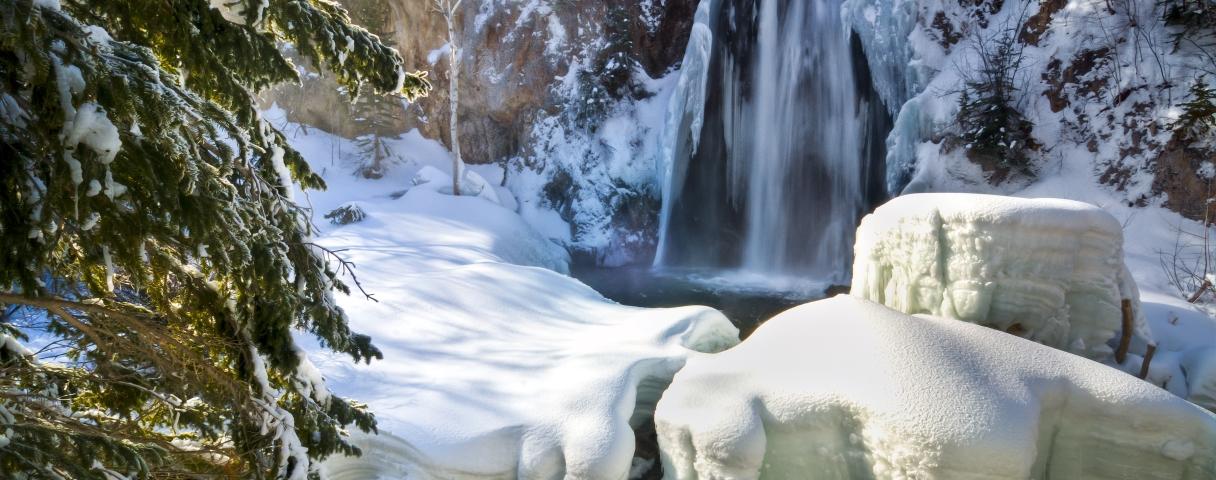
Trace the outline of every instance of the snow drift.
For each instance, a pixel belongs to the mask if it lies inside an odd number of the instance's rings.
[[[1123,236],[1120,222],[1100,208],[1080,202],[1052,199],[1028,199],[972,194],[917,194],[897,197],[863,219],[858,231],[851,293],[909,314],[924,313],[967,321],[1018,334],[1035,341],[1095,359],[1108,356],[1112,351],[1107,342],[1121,335],[1123,298],[1132,301],[1138,352],[1153,340],[1141,313],[1137,286],[1123,263]]]
[[[421,479],[518,478],[622,479],[630,470],[635,444],[633,429],[649,418],[661,391],[693,351],[715,352],[738,343],[738,332],[721,313],[706,307],[646,309],[617,305],[564,274],[568,259],[565,251],[533,230],[519,215],[499,204],[511,202],[504,189],[494,193],[492,184],[478,196],[453,197],[440,192],[452,181],[442,171],[424,166],[412,177],[367,182],[340,174],[328,178],[338,188],[310,194],[312,204],[327,207],[355,202],[367,214],[361,221],[337,228],[317,240],[356,264],[359,281],[379,302],[356,296],[339,298],[355,329],[371,335],[385,359],[361,366],[316,347],[309,354],[335,392],[366,402],[377,415],[380,435],[354,435],[365,454],[358,458],[332,457],[321,467],[327,478],[417,478]],[[407,192],[392,191],[412,184]]]
[[[1111,368],[987,328],[953,320],[910,316],[852,296],[840,296],[794,308],[770,320],[739,346],[720,354],[691,358],[658,404],[656,420],[666,478],[805,478],[828,479],[875,478],[978,478],[993,479],[1068,478],[1204,479],[1216,476],[1216,417],[1160,389]]]

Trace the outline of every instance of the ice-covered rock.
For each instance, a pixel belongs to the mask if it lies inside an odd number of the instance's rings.
[[[1029,199],[973,194],[915,194],[896,198],[864,218],[858,230],[853,271],[852,293],[909,314],[925,313],[975,323],[1014,333],[1053,347],[1093,358],[1102,358],[1113,352],[1108,342],[1122,334],[1122,299],[1131,300],[1137,340],[1134,351],[1141,351],[1153,339],[1140,310],[1138,289],[1123,263],[1123,236],[1120,222],[1100,208],[1080,202],[1055,199]]]
[[[530,228],[519,215],[484,198],[446,195],[427,185],[451,180],[435,169],[423,169],[416,177],[421,182],[398,199],[378,195],[360,200],[368,215],[364,221],[335,229],[317,240],[355,263],[361,284],[378,302],[356,295],[337,299],[358,331],[371,335],[385,359],[363,366],[313,347],[310,356],[335,392],[368,403],[378,418],[380,435],[355,435],[365,454],[359,458],[332,457],[322,467],[330,479],[401,478],[421,479],[550,478],[621,480],[631,469],[635,443],[633,429],[649,418],[662,390],[691,353],[719,351],[738,343],[738,331],[721,313],[706,307],[647,309],[623,306],[610,301],[573,278],[563,275],[568,261],[565,251]],[[345,195],[361,195],[358,185],[380,185],[365,181],[346,190]]]
[[[1154,386],[1097,363],[983,327],[947,319],[910,316],[853,296],[839,296],[792,309],[770,320],[739,346],[720,354],[692,357],[658,403],[656,418],[665,473],[672,479],[712,478],[921,479],[969,478],[998,479],[1054,478],[1081,479],[1207,479],[1216,472],[1216,417]]]

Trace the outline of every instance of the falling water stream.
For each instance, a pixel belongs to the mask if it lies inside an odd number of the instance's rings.
[[[861,216],[885,197],[885,138],[890,129],[890,117],[874,92],[860,43],[841,18],[841,0],[701,0],[675,92],[670,103],[660,157],[663,192],[659,246],[654,267],[578,268],[573,274],[608,297],[626,304],[650,307],[703,304],[723,310],[745,335],[766,319],[788,307],[825,296],[829,287],[848,283],[855,226]]]
[[[656,266],[726,269],[774,278],[804,278],[828,284],[847,282],[855,223],[883,194],[883,142],[890,123],[871,88],[864,60],[841,15],[841,0],[703,0],[684,63],[682,77],[669,113],[663,157],[664,201]]]

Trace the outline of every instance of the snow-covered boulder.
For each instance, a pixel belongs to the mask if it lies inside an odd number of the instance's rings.
[[[979,324],[1014,333],[1047,345],[1096,359],[1108,356],[1112,351],[1108,343],[1122,334],[1122,299],[1131,300],[1137,341],[1132,351],[1141,352],[1152,337],[1140,309],[1138,289],[1123,262],[1123,233],[1119,221],[1101,209],[1086,203],[1055,199],[1030,199],[974,194],[915,194],[895,198],[863,219],[857,233],[853,271],[852,294],[910,314],[925,313]]]
[[[660,393],[690,354],[722,350],[738,343],[738,331],[721,313],[706,307],[647,309],[617,305],[563,272],[568,260],[565,251],[530,228],[518,214],[480,197],[444,195],[433,189],[414,187],[395,201],[384,195],[361,202],[368,214],[366,221],[337,228],[317,241],[354,261],[361,285],[379,301],[375,303],[358,295],[338,298],[356,330],[370,335],[385,357],[366,366],[312,347],[310,356],[335,392],[368,403],[378,418],[380,435],[356,435],[354,441],[365,453],[359,458],[332,457],[321,468],[330,479],[542,479],[555,478],[621,480],[630,472],[635,443],[633,429],[649,418]],[[441,173],[426,174],[443,181]]]
[[[991,329],[949,319],[910,316],[856,297],[839,296],[795,308],[771,319],[740,345],[721,354],[696,356],[679,372],[657,406],[656,421],[665,473],[672,479],[714,478],[917,479],[967,478],[972,479],[1208,479],[1216,472],[1216,417],[1158,388],[1112,368]]]

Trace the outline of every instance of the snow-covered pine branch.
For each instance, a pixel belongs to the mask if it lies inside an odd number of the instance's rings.
[[[43,319],[37,326],[66,348],[49,362],[32,362],[19,355],[0,355],[0,390],[14,394],[0,399],[21,427],[3,431],[8,448],[0,448],[0,472],[28,471],[69,478],[135,477],[220,472],[245,478],[302,478],[312,472],[312,463],[333,453],[354,454],[359,450],[345,440],[345,427],[373,430],[374,418],[358,404],[330,395],[292,339],[294,329],[313,333],[322,345],[361,361],[381,356],[368,337],[351,331],[331,292],[350,293],[326,257],[309,246],[312,232],[307,213],[291,200],[294,189],[325,187],[279,131],[260,118],[253,95],[272,84],[297,80],[297,71],[278,49],[278,42],[290,42],[307,58],[330,69],[354,93],[362,86],[415,98],[430,89],[424,75],[407,73],[396,52],[350,21],[343,8],[323,0],[37,0],[0,0],[0,159],[0,285],[0,304]]]

